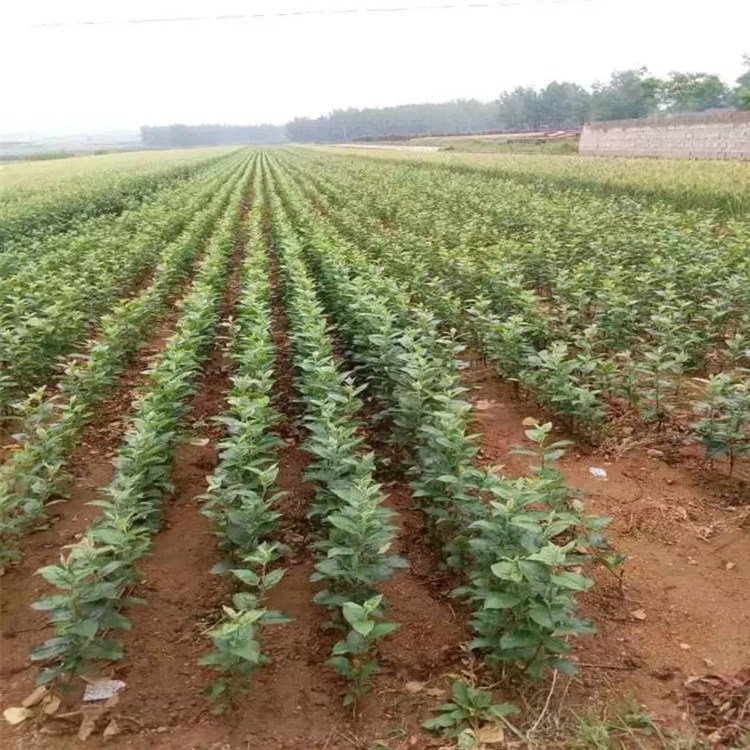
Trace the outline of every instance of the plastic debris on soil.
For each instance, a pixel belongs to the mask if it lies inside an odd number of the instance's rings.
[[[108,700],[126,687],[126,683],[119,680],[102,679],[89,682],[86,686],[83,698],[84,702]]]

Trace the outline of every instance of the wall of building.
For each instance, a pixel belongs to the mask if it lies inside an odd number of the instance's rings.
[[[708,159],[750,160],[750,111],[728,111],[715,113],[700,113],[667,117],[588,123],[584,125],[578,150],[581,155],[608,156],[633,156]]]

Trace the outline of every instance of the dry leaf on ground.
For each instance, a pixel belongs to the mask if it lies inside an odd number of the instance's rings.
[[[48,694],[49,690],[45,685],[38,687],[22,701],[22,707],[29,708],[34,706],[41,702]]]
[[[691,677],[685,682],[686,700],[692,717],[699,728],[718,746],[741,747],[740,743],[750,732],[750,666],[732,676],[713,674]]]
[[[34,711],[26,707],[9,707],[3,711],[3,716],[8,723],[12,725],[17,725],[34,716]]]

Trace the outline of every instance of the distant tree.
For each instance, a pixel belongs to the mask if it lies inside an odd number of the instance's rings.
[[[608,82],[595,84],[591,92],[577,83],[554,81],[540,89],[520,86],[500,94],[497,100],[487,103],[472,99],[365,109],[337,109],[318,118],[298,117],[284,125],[232,126],[218,125],[142,127],[142,142],[149,147],[160,148],[254,143],[303,142],[345,142],[446,134],[465,134],[496,130],[548,130],[580,127],[586,120],[611,120],[641,118],[661,111],[674,112],[697,111],[730,105],[750,110],[750,54],[743,57],[747,70],[737,81],[737,87],[732,91],[716,76],[711,74],[674,72],[665,80],[656,79],[644,68],[615,71]]]
[[[669,112],[695,112],[724,107],[729,103],[730,91],[728,87],[718,76],[704,73],[688,73],[673,71],[668,78],[659,84],[658,92],[661,105]]]
[[[607,84],[598,83],[594,85],[591,103],[592,109],[592,118],[596,120],[607,120],[630,119],[648,116],[656,111],[658,104],[658,98],[661,82],[648,74],[647,68],[641,68],[614,72]]]
[[[747,70],[736,80],[737,86],[733,93],[732,99],[735,106],[739,109],[746,110],[750,110],[750,54],[743,55],[743,63]]]
[[[590,117],[591,94],[579,84],[554,81],[538,93],[538,106],[541,123],[547,128],[566,129],[579,127]]]
[[[530,87],[518,87],[510,91],[502,92],[498,100],[498,119],[505,129],[515,130],[562,129],[578,127],[589,117],[591,95],[583,87],[573,83],[554,81],[543,89],[537,90]]]
[[[378,108],[335,110],[319,118],[296,118],[286,125],[287,139],[296,142],[348,142],[365,139],[458,133],[467,133],[498,128],[497,115],[494,103],[487,104],[474,100],[459,100],[436,104],[417,104]]]
[[[513,130],[521,130],[528,129],[535,130],[542,127],[542,110],[539,92],[530,87],[517,87],[511,91],[501,92],[498,102],[498,118],[504,129]]]

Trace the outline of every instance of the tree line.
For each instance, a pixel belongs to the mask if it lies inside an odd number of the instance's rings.
[[[615,71],[608,82],[594,84],[590,90],[576,83],[554,81],[544,88],[520,87],[501,93],[497,100],[487,103],[472,99],[433,104],[414,104],[390,107],[358,109],[338,109],[318,118],[296,118],[285,125],[233,126],[218,125],[150,127],[142,127],[142,141],[147,146],[160,148],[250,143],[309,142],[344,142],[398,138],[421,135],[464,134],[491,131],[524,131],[575,129],[587,121],[631,119],[660,114],[674,114],[727,108],[750,109],[750,55],[744,56],[746,70],[733,86],[728,86],[716,74],[673,72],[666,78],[653,77],[646,68]]]

